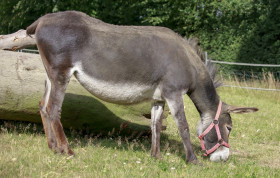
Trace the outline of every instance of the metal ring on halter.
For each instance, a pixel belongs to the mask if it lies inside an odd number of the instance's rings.
[[[222,139],[218,140],[218,142],[221,146],[223,144],[224,140],[221,138]]]
[[[213,120],[213,122],[216,126],[217,125],[219,124],[219,120]]]

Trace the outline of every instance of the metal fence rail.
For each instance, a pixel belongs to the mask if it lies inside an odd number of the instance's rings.
[[[260,64],[244,63],[238,63],[232,62],[220,61],[210,60],[206,60],[209,61],[212,63],[225,64],[232,65],[247,66],[262,67],[280,67],[280,65],[274,64]]]
[[[276,92],[280,91],[280,89],[275,89],[261,88],[248,87],[244,87],[231,85],[223,85],[220,87],[225,87],[240,88],[252,90],[256,90],[269,91],[276,91]]]
[[[16,51],[19,52],[32,53],[39,54],[39,51],[38,50],[26,49],[21,49]]]

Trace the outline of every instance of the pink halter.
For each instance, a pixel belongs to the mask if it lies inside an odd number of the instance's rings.
[[[206,156],[207,156],[219,148],[221,145],[225,146],[229,148],[229,144],[224,141],[221,137],[221,135],[220,131],[219,126],[218,127],[219,122],[218,120],[221,112],[222,104],[221,100],[220,99],[219,104],[216,114],[215,119],[213,121],[203,133],[199,136],[197,137],[200,139],[201,143],[202,150],[207,152],[203,155]],[[203,142],[203,137],[215,126],[216,131],[218,138],[218,142],[215,146],[208,150],[205,149],[205,146]]]

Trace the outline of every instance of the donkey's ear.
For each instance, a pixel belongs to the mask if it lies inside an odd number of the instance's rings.
[[[236,113],[240,114],[254,112],[258,111],[260,109],[253,107],[242,107],[232,106],[228,106],[228,110],[227,108],[228,113]]]

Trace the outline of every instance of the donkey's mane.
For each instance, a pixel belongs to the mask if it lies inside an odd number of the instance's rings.
[[[218,80],[216,77],[217,71],[218,73],[218,68],[215,64],[211,63],[211,57],[210,60],[207,60],[206,65],[207,70],[212,80],[215,87],[216,88],[222,85],[222,83],[219,78]],[[204,52],[201,48],[198,43],[198,39],[196,38],[185,38],[185,41],[190,45],[200,58],[203,63],[204,61],[204,65],[205,63],[206,57]]]

